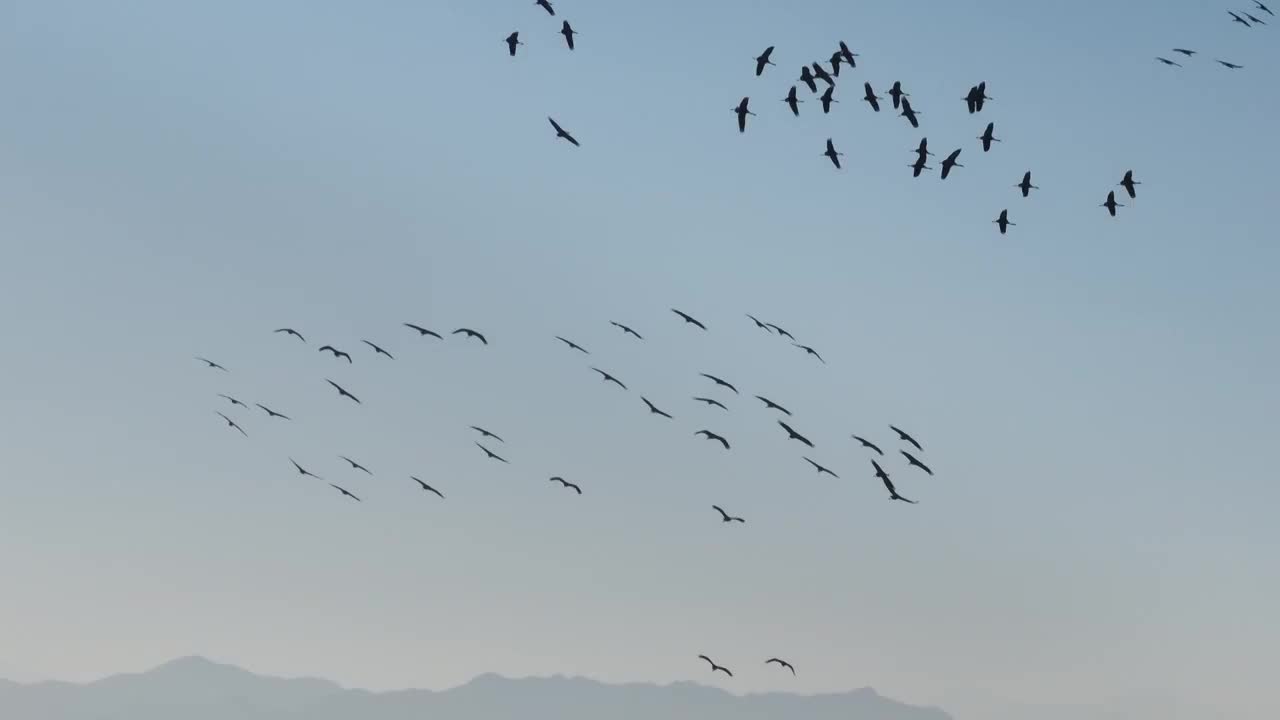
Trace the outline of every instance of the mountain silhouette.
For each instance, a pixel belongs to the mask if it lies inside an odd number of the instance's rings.
[[[0,680],[0,717],[28,720],[334,720],[512,720],[553,716],[559,720],[772,720],[785,717],[795,720],[952,720],[942,710],[907,705],[883,697],[868,688],[845,693],[814,695],[768,693],[740,696],[694,683],[609,685],[587,679],[562,677],[511,679],[489,673],[464,685],[444,691],[412,690],[381,692],[347,689],[325,680],[269,678],[198,657],[178,659],[144,673],[117,675],[87,684],[49,682],[26,685]]]

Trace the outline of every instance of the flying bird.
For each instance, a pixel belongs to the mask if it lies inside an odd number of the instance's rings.
[[[1232,17],[1234,22],[1241,24],[1246,28],[1251,27],[1250,23],[1238,15],[1234,12],[1228,11],[1229,15]]]
[[[891,97],[893,106],[895,109],[899,109],[903,98],[909,97],[909,93],[903,92],[900,81],[895,81],[891,87],[889,94]]]
[[[293,459],[289,457],[290,461],[297,470],[300,475],[314,478],[322,481],[324,479],[305,469]]]
[[[215,413],[225,420],[228,426],[238,431],[247,438],[247,433],[237,424],[227,416],[221,412],[217,412]]]
[[[555,16],[555,11],[551,3],[547,0],[536,0],[535,4],[544,8],[551,16]]]
[[[291,418],[281,413],[277,412],[266,406],[259,403],[255,403],[256,407],[262,410],[268,414],[269,418],[278,418],[286,420],[291,420]]]
[[[306,341],[304,337],[299,333],[295,330],[291,328],[279,328],[281,329],[274,330],[273,333],[284,333],[293,336],[297,338],[301,341],[305,343]]]
[[[1133,170],[1128,170],[1118,185],[1123,186],[1127,192],[1130,198],[1136,198],[1136,185],[1143,183],[1133,180]]]
[[[839,77],[841,64],[843,61],[843,57],[839,51],[835,51],[829,60],[832,67],[832,76]]]
[[[573,342],[561,336],[555,336],[555,338],[565,344],[570,348],[578,351],[584,354],[590,354],[587,350]]]
[[[1033,185],[1031,181],[1032,174],[1031,171],[1026,171],[1021,182],[1013,187],[1019,187],[1024,198],[1028,197],[1031,190],[1035,189],[1039,190],[1038,186]]]
[[[443,338],[439,333],[411,323],[403,323],[404,326],[409,328],[418,332],[420,337],[431,336],[443,340]]]
[[[347,397],[358,404],[362,404],[358,398],[331,380],[327,379],[326,380],[329,384],[338,391],[340,397]]]
[[[349,364],[352,363],[352,359],[349,354],[330,345],[326,345],[319,348],[318,352],[330,352],[335,359],[344,358],[347,360]]]
[[[947,179],[953,167],[964,167],[963,165],[957,162],[957,160],[963,149],[957,149],[950,154],[942,163],[941,176],[943,180]]]
[[[901,111],[901,116],[907,118],[913,128],[919,128],[918,113],[914,111],[909,101],[906,97],[903,97],[901,103],[902,113]]]
[[[562,484],[565,488],[574,490],[578,495],[582,495],[582,490],[578,485],[567,481],[560,477],[557,476],[549,478],[550,482],[554,482]]]
[[[564,139],[576,147],[580,147],[580,143],[568,132],[552,118],[548,116],[548,120],[555,130],[558,138],[562,138]]]
[[[1225,61],[1219,59],[1215,59],[1216,62],[1220,64],[1229,69],[1243,69],[1244,66]]]
[[[908,165],[913,169],[913,177],[919,177],[923,170],[929,170],[933,169],[925,164],[925,160],[923,156],[920,156],[916,162]]]
[[[768,325],[749,313],[745,315],[759,328],[771,333],[772,331]]]
[[[601,375],[604,382],[611,382],[617,385],[621,388],[625,390],[627,389],[625,385],[615,377],[604,371],[594,367],[590,368]]]
[[[1157,56],[1156,55],[1155,59],[1163,64],[1168,66],[1183,67],[1181,64],[1163,57]]]
[[[631,328],[615,321],[610,321],[610,324],[622,330],[624,334],[628,334],[635,337],[636,339],[643,340],[643,337]]]
[[[391,359],[395,359],[392,355],[384,349],[377,345],[367,340],[362,340],[363,343],[369,346],[374,350],[376,354],[384,355]]]
[[[792,672],[793,676],[795,675],[795,668],[787,661],[777,658],[771,658],[765,662],[766,665],[771,664],[775,664],[788,669]]]
[[[870,83],[868,82],[864,82],[864,88],[865,94],[863,99],[868,102],[874,111],[878,113],[880,110],[879,101],[881,98],[876,95]]]
[[[496,460],[505,464],[509,464],[507,460],[496,454],[480,443],[476,442],[476,446],[483,450],[488,459]]]
[[[984,81],[971,88],[965,99],[970,113],[981,112],[983,109],[985,101],[994,99],[986,95],[985,91],[986,87],[986,82]]]
[[[214,369],[221,370],[225,372],[228,372],[226,368],[221,365],[217,363],[202,357],[196,357],[195,359],[205,363],[209,369]]]
[[[1258,0],[1254,0],[1257,9],[1264,11],[1270,15],[1274,16],[1275,14],[1270,8]]]
[[[835,84],[831,75],[826,71],[824,67],[817,62],[812,63],[813,73],[816,78],[824,81],[831,87],[833,88]]]
[[[766,323],[769,327],[776,331],[779,335],[787,338],[790,340],[794,341],[795,339],[790,333],[775,324],[771,323]]]
[[[984,152],[989,152],[992,142],[1000,142],[1002,141],[994,136],[994,122],[990,122],[983,134],[976,139],[982,140]]]
[[[839,480],[839,476],[829,469],[807,457],[802,458],[815,468],[819,475],[826,474],[831,476]]]
[[[483,428],[476,426],[470,426],[471,429],[479,433],[484,438],[491,438],[501,442],[506,443],[503,439],[495,434]]]
[[[725,450],[730,450],[730,443],[723,437],[708,430],[703,429],[693,434],[704,437],[708,440],[718,442],[722,444]]]
[[[339,457],[350,465],[352,470],[358,470],[363,472],[370,476],[374,474],[364,466],[348,457],[340,455]]]
[[[698,658],[702,659],[710,664],[712,672],[720,671],[733,678],[732,672],[727,668],[718,665],[705,655],[699,655]]]
[[[928,141],[926,137],[922,138],[918,146],[915,150],[914,150],[922,161],[927,156],[932,156],[935,154],[928,150]]]
[[[1115,198],[1115,191],[1110,191],[1105,202],[1099,206],[1106,207],[1109,213],[1112,217],[1116,217],[1116,211],[1118,207],[1124,207],[1124,205],[1117,202]]]
[[[832,103],[837,103],[840,101],[833,99],[834,84],[826,89],[820,98],[822,105],[824,114],[829,114]]]
[[[823,155],[829,158],[835,167],[835,168],[840,169],[841,165],[839,158],[843,153],[837,151],[834,146],[832,138],[828,138],[826,142],[826,149]]]
[[[761,76],[764,70],[767,65],[774,65],[770,58],[775,48],[774,46],[770,46],[765,49],[761,55],[756,58],[756,75],[757,77]]]
[[[817,94],[817,87],[816,82],[811,70],[808,66],[803,66],[799,80],[804,82],[808,86],[812,93]]]
[[[839,41],[840,53],[846,63],[851,67],[856,67],[855,58],[859,56],[857,53],[852,53],[850,49],[844,41]]]
[[[1008,220],[1008,209],[1002,210],[1002,211],[997,219],[992,221],[999,226],[999,230],[1002,235],[1006,234],[1008,226],[1016,226],[1016,224]]]
[[[788,434],[788,439],[794,439],[811,448],[815,445],[808,439],[797,432],[790,426],[782,420],[778,420],[777,422]]]
[[[572,28],[568,20],[564,20],[560,32],[565,38],[567,45],[570,50],[574,50],[575,47],[574,42],[574,37],[577,33]]]
[[[883,457],[883,452],[878,446],[864,438],[853,434],[852,438],[858,441],[862,447],[872,450]]]
[[[731,516],[718,505],[711,506],[720,514],[724,523],[736,522],[745,524],[744,518]]]
[[[933,475],[933,471],[926,465],[913,455],[905,450],[900,450],[900,452],[907,460],[910,465],[921,469],[931,476]]]
[[[881,480],[886,488],[890,493],[890,500],[897,500],[912,504],[917,504],[917,502],[906,498],[898,494],[894,485],[888,475],[876,461],[872,459],[872,463],[876,471],[875,476]]]
[[[720,402],[711,398],[695,397],[694,400],[712,406],[718,407],[727,412],[728,408]]]
[[[792,85],[786,97],[782,101],[787,103],[794,115],[798,117],[799,113],[798,104],[804,102],[798,99],[796,87]]]
[[[1261,19],[1247,12],[1243,13],[1247,19],[1251,22],[1256,25],[1267,25],[1267,23]]]
[[[234,406],[236,405],[247,408],[245,404],[239,400],[231,396],[224,394],[220,394],[217,396],[227,400]]]
[[[487,345],[488,343],[484,335],[478,332],[468,328],[460,328],[450,333],[453,335],[457,335],[461,334],[468,338],[478,339],[482,344]]]
[[[737,121],[740,133],[744,133],[746,126],[746,116],[755,114],[748,109],[749,97],[744,96],[740,102],[733,110],[737,116]]]
[[[736,394],[739,392],[736,387],[720,378],[706,373],[700,373],[701,376],[714,382],[716,385],[727,388]]]
[[[358,502],[361,502],[361,499],[353,494],[347,490],[335,484],[331,483],[330,482],[330,486],[338,490],[342,495]]]
[[[762,401],[768,409],[777,410],[788,416],[792,416],[791,412],[782,406],[765,397],[757,395],[756,399]]]
[[[1197,51],[1179,48],[1174,48],[1173,51],[1184,55],[1187,57],[1191,57],[1198,53]]]
[[[642,400],[648,408],[650,413],[664,417],[668,419],[673,419],[671,415],[659,409],[651,402],[645,398],[641,397]]]
[[[442,499],[446,498],[440,491],[416,477],[410,475],[410,479],[418,483],[422,490],[428,492],[432,492]]]
[[[514,31],[505,40],[506,43],[509,49],[509,55],[513,58],[516,54],[517,50],[517,46],[524,44],[519,41],[519,31]]]
[[[907,442],[913,446],[919,451],[923,452],[923,449],[919,443],[912,436],[900,429],[890,424],[889,428],[896,433],[901,441]]]
[[[683,319],[687,324],[691,324],[703,330],[707,330],[706,326],[691,316],[679,310],[672,308],[671,311]]]
[[[796,343],[793,343],[794,346],[805,351],[805,353],[814,357],[825,365],[825,361],[815,349],[809,346]]]

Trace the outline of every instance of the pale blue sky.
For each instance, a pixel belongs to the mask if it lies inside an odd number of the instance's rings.
[[[1268,458],[1278,429],[1277,250],[1271,227],[1280,97],[1274,30],[1233,27],[1222,10],[1193,2],[583,2],[556,3],[581,33],[577,53],[565,51],[554,21],[530,2],[89,2],[10,0],[0,4],[0,200],[3,363],[0,662],[16,674],[81,679],[197,652],[266,672],[321,675],[364,687],[451,686],[481,672],[586,674],[605,680],[695,679],[739,690],[826,690],[868,685],[905,700],[961,705],[978,692],[1004,701],[1125,707],[1144,720],[1175,702],[1217,716],[1274,717],[1280,710],[1271,687],[1280,639],[1275,476]],[[803,63],[827,57],[841,38],[862,55],[829,117],[810,101],[794,119],[780,101]],[[915,507],[888,503],[850,432],[893,446],[889,422],[914,431],[938,477],[890,468]],[[787,404],[840,481],[816,477],[750,394]],[[882,89],[901,79],[921,113],[922,131],[857,101],[863,79]],[[922,133],[937,153],[966,149],[953,179],[911,178],[907,164]],[[221,391],[295,416],[290,425],[241,412],[250,440],[220,426]],[[483,329],[492,345],[421,342],[399,323]],[[749,325],[745,311],[779,323],[825,354],[825,368]],[[721,374],[744,390],[727,415],[688,400],[711,389],[698,372]],[[1115,221],[1097,206],[1128,167],[1145,183]],[[288,455],[368,499],[359,507],[292,473]],[[483,461],[468,424],[503,434],[511,467]],[[981,79],[996,101],[972,118],[960,98]],[[1175,45],[1203,51],[1180,71],[1152,61]],[[759,114],[740,137],[729,109],[746,94]],[[727,684],[692,659],[703,651],[739,670]],[[556,117],[584,143],[578,150],[555,140],[545,116]],[[668,307],[687,309],[711,327],[705,336],[679,324]],[[314,352],[328,341],[356,355],[350,369]],[[795,680],[756,665],[773,654],[793,659]],[[754,78],[752,57],[773,43],[778,66]],[[450,496],[444,504],[417,492],[407,475],[424,477]],[[691,436],[704,426],[730,437],[730,454]],[[984,156],[975,138],[991,120],[1004,141]],[[1011,187],[1028,168],[1043,189],[1025,201]],[[819,156],[829,135],[846,154],[842,173]],[[366,405],[338,402],[322,378],[344,382]],[[668,425],[644,414],[642,393],[679,417]],[[749,518],[745,527],[720,526],[712,502]],[[633,392],[602,385],[588,364],[614,371]],[[582,484],[581,499],[546,484],[554,473]],[[1002,238],[989,222],[1006,206],[1017,226]],[[378,477],[348,473],[336,453],[361,459]],[[283,324],[303,331],[309,348],[269,332]],[[526,44],[513,61],[501,41],[517,28]],[[594,351],[586,360],[557,345],[559,333]],[[630,342],[607,322],[629,322],[647,338]],[[201,369],[197,353],[227,364],[229,376]],[[359,339],[378,341],[399,359],[375,358]],[[1234,74],[1210,63],[1216,56],[1247,66]]]

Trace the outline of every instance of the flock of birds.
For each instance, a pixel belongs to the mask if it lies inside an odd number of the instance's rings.
[[[1246,11],[1236,12],[1228,9],[1227,13],[1231,18],[1231,22],[1239,24],[1247,28],[1269,25],[1266,21]],[[1200,52],[1184,48],[1171,48],[1172,52],[1182,55],[1188,61]],[[1156,56],[1155,60],[1166,66],[1183,68],[1181,63],[1163,56]],[[1244,69],[1243,65],[1215,58],[1215,62],[1224,67],[1231,70]],[[1257,11],[1265,13],[1273,18],[1276,14],[1266,5],[1258,0],[1254,0]]]

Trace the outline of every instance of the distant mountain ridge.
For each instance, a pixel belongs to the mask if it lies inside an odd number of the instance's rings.
[[[612,685],[582,678],[555,677],[512,679],[492,674],[481,675],[464,685],[444,691],[414,690],[375,692],[345,688],[326,680],[310,678],[287,679],[267,677],[195,656],[176,660],[142,673],[117,675],[87,684],[48,682],[26,685],[0,680],[0,717],[9,720],[376,720],[623,720],[936,720],[952,720],[940,709],[912,706],[884,698],[869,688],[843,693],[806,696],[780,693],[737,696],[719,689],[686,682],[662,685],[636,683]]]

